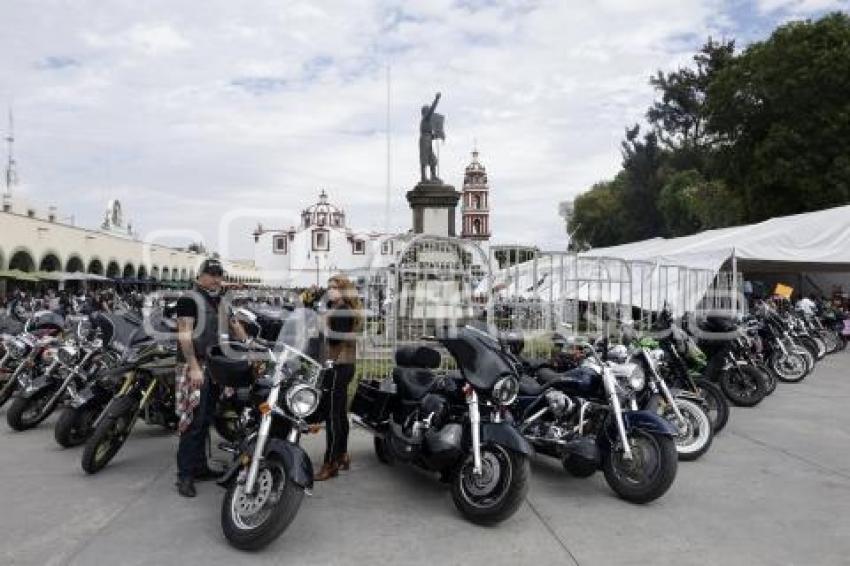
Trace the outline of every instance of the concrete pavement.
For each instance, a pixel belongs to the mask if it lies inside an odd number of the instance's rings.
[[[298,516],[283,537],[263,552],[248,555],[231,549],[221,535],[219,516],[223,490],[211,483],[199,484],[199,496],[193,500],[179,498],[173,488],[176,439],[155,427],[139,426],[116,459],[96,477],[86,476],[79,467],[80,449],[62,450],[53,440],[53,417],[36,430],[13,434],[5,425],[5,409],[0,410],[0,565],[228,564],[239,563],[309,565],[349,564],[478,565],[747,564],[850,565],[850,352],[829,357],[801,384],[780,384],[778,390],[755,409],[733,408],[728,427],[717,437],[709,453],[697,462],[681,462],[676,483],[661,500],[641,507],[617,499],[600,474],[586,480],[568,477],[557,462],[544,458],[535,459],[529,500],[512,519],[494,528],[479,528],[459,518],[446,488],[428,475],[406,467],[388,468],[376,462],[368,435],[355,429],[352,436],[353,469],[335,480],[317,485],[313,497],[305,499]],[[305,446],[315,462],[322,456],[323,436],[308,438]]]

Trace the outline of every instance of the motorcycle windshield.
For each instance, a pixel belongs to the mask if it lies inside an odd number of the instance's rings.
[[[491,390],[498,380],[505,376],[514,374],[514,369],[501,349],[496,339],[480,330],[465,327],[457,330],[453,335],[440,338],[440,341],[454,357],[463,376],[476,389],[487,391]]]
[[[321,351],[321,319],[313,309],[299,308],[291,312],[283,324],[275,344],[275,349],[280,352],[280,358],[290,374],[301,380],[315,384],[318,380],[321,368],[318,361]]]

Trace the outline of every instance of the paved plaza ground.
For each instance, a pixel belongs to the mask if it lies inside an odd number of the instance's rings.
[[[617,499],[600,474],[585,480],[568,477],[554,461],[539,457],[532,463],[533,481],[527,502],[512,519],[495,528],[476,527],[459,518],[447,489],[429,476],[407,467],[388,468],[376,462],[369,437],[355,429],[352,438],[353,467],[338,479],[318,485],[286,533],[263,552],[248,555],[229,548],[220,532],[219,514],[223,490],[210,483],[199,484],[199,496],[193,500],[179,498],[173,489],[175,438],[156,428],[140,426],[114,462],[96,477],[86,476],[79,467],[80,450],[62,450],[53,442],[52,419],[31,432],[11,433],[5,425],[5,408],[0,413],[0,565],[226,564],[343,565],[537,565],[692,564],[801,565],[850,564],[850,353],[826,358],[802,384],[783,384],[756,409],[733,408],[728,427],[716,439],[711,451],[698,462],[681,463],[676,483],[661,500],[641,507]],[[316,462],[321,456],[323,436],[307,438],[306,447]]]

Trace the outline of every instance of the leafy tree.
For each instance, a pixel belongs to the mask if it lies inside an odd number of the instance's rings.
[[[666,73],[660,71],[649,80],[660,96],[646,112],[652,130],[642,134],[638,126],[628,129],[622,145],[623,167],[614,180],[597,184],[576,199],[575,220],[580,226],[577,237],[587,245],[605,246],[658,236],[679,235],[850,203],[850,16],[836,12],[817,21],[793,22],[780,27],[767,40],[753,44],[737,55],[733,43],[709,41],[695,54],[693,66]]]
[[[666,74],[660,70],[649,82],[661,95],[661,99],[654,102],[647,112],[647,119],[654,128],[665,147],[689,153],[698,152],[714,143],[714,135],[707,128],[706,100],[708,87],[718,71],[726,67],[734,57],[734,41],[716,42],[710,38],[707,42],[693,58],[695,68],[682,68]]]
[[[664,153],[659,144],[656,132],[648,132],[640,137],[640,129],[637,125],[626,131],[626,138],[622,144],[624,182],[623,191],[624,216],[621,220],[624,224],[626,241],[648,238],[658,234],[659,230],[664,224],[656,203],[662,186],[661,169],[664,159]]]
[[[820,209],[850,202],[848,156],[850,152],[850,17],[836,12],[816,22],[794,22],[778,28],[769,40],[753,44],[720,71],[710,85],[708,98],[709,126],[725,143],[719,162],[726,165],[718,172],[730,185],[738,188],[745,197],[748,220],[755,221],[777,216]]]
[[[573,217],[570,225],[576,228],[573,238],[576,247],[585,248],[590,246],[599,247],[620,244],[626,241],[622,223],[618,221],[624,215],[623,201],[622,197],[625,183],[625,175],[621,172],[616,178],[610,181],[596,183],[590,190],[580,195],[575,199]]]

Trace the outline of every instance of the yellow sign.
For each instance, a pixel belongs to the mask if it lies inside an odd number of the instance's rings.
[[[786,299],[790,300],[793,293],[793,288],[787,285],[781,283],[777,283],[774,292],[775,295],[778,295]]]

